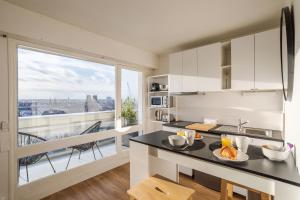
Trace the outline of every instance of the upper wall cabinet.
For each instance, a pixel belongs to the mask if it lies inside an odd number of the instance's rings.
[[[191,50],[183,51],[182,54],[182,90],[185,92],[194,92],[198,91],[198,79],[197,72],[198,74],[197,57],[197,49],[189,49]]]
[[[216,43],[214,44],[208,45],[197,48],[198,66],[198,91],[220,91],[221,89],[221,63],[222,59],[221,50],[221,43]]]
[[[248,36],[247,36],[231,40],[231,89],[234,90],[249,90],[254,89],[254,59],[255,61],[254,54],[254,35],[250,35]]]
[[[183,70],[182,63],[182,52],[180,52],[176,53],[170,54],[169,59],[169,75],[170,73],[169,80],[169,91],[172,92],[176,93],[177,92],[182,92],[182,68]]]
[[[281,79],[280,56],[280,32],[278,28],[271,30],[255,34],[255,89],[282,89]]]

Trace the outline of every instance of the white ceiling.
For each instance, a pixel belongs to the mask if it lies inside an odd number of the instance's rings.
[[[150,51],[157,54],[161,54],[206,43],[262,30],[273,27],[279,24],[280,10],[285,0],[47,0],[6,0],[20,6],[56,19],[102,35],[118,41]]]

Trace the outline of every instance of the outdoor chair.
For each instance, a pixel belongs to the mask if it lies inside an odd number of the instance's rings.
[[[91,142],[74,146],[70,147],[72,150],[67,164],[66,169],[66,171],[68,167],[72,156],[74,151],[75,150],[79,151],[79,158],[80,160],[81,153],[89,150],[92,149],[93,154],[95,161],[96,159],[94,148],[94,146],[96,146],[102,158],[103,158],[103,155],[97,143],[97,141],[92,141],[94,142]],[[100,130],[101,122],[102,121],[98,121],[90,127],[80,134],[81,135],[93,133],[98,132]]]
[[[19,159],[18,174],[20,177],[20,168],[21,166],[25,166],[26,170],[27,182],[29,182],[28,166],[39,162],[45,155],[47,159],[52,168],[54,173],[56,173],[56,172],[48,156],[48,152],[44,152],[46,153],[42,153],[35,155],[29,156],[22,158]],[[24,146],[28,145],[41,143],[47,141],[44,138],[30,134],[22,132],[18,132],[18,146]]]

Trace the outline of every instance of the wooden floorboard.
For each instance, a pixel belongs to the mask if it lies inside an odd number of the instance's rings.
[[[43,200],[127,200],[129,199],[126,192],[129,188],[129,163],[121,166],[89,179],[65,189],[47,197]],[[180,184],[195,189],[196,192],[193,197],[194,200],[218,200],[220,197],[220,193],[209,189],[202,186],[193,181],[190,177],[184,175],[180,175]],[[239,197],[235,197],[234,200],[242,200],[243,198]]]

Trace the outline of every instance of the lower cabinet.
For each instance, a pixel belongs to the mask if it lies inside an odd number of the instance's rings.
[[[221,188],[221,179],[217,177],[201,172],[196,170],[194,170],[194,180],[198,183],[206,187],[216,191],[220,192]]]

